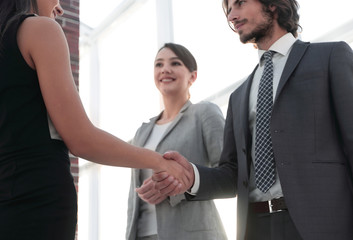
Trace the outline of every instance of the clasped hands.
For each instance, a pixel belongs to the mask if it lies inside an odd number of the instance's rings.
[[[163,201],[169,196],[174,196],[178,194],[182,194],[188,190],[193,186],[195,177],[193,168],[189,161],[177,152],[173,151],[169,151],[164,154],[163,157],[167,161],[171,161],[166,163],[172,165],[175,171],[167,172],[169,171],[154,172],[153,175],[144,181],[142,186],[135,189],[139,197],[146,202],[152,204],[157,204]]]

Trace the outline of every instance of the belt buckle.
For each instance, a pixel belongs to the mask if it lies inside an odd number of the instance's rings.
[[[270,200],[268,201],[269,213],[274,213],[284,211],[282,209],[276,210],[273,209],[273,207],[272,200]],[[274,198],[273,200],[275,200]]]

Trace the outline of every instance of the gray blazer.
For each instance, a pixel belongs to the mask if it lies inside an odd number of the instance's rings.
[[[298,40],[294,45],[283,71],[275,98],[270,126],[276,165],[281,182],[285,200],[288,206],[289,212],[297,228],[303,239],[314,240],[351,240],[353,236],[353,109],[353,54],[351,48],[344,42],[326,43],[307,43]],[[232,93],[229,102],[227,117],[225,126],[224,145],[218,169],[210,169],[198,166],[200,174],[200,187],[197,197],[193,200],[220,198],[238,196],[237,206],[237,240],[244,239],[248,212],[249,180],[249,168],[251,161],[251,137],[249,131],[249,94],[254,71],[243,84]]]
[[[192,104],[189,100],[182,108],[176,118],[166,131],[157,147],[156,152],[163,153],[169,150],[176,150],[192,162],[209,167],[214,167],[218,165],[223,143],[224,117],[218,106],[212,103],[207,102],[203,102],[196,104]],[[184,195],[179,195],[165,200],[156,206],[158,233],[159,239],[164,240],[220,240],[227,239],[217,210],[212,200],[196,202],[187,202]],[[135,191],[135,188],[141,185],[139,177],[140,169],[133,169],[132,172],[128,208],[128,218],[126,235],[126,239],[131,240],[136,240],[137,221],[139,213],[139,201],[141,201]],[[149,123],[144,123],[137,131],[132,143],[137,146],[144,146],[156,122],[160,116],[151,118]]]

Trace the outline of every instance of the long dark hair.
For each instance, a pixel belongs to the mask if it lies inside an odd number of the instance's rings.
[[[279,25],[280,26],[288,32],[292,33],[293,36],[296,37],[298,36],[298,29],[302,29],[300,25],[299,24],[299,16],[298,11],[299,5],[297,1],[295,0],[258,0],[264,7],[265,11],[269,11],[269,7],[271,6],[275,6],[276,8],[276,12],[278,16],[277,20]],[[222,6],[223,10],[227,17],[228,5],[228,0],[223,0]]]
[[[189,50],[185,47],[179,44],[171,43],[165,43],[158,51],[159,53],[162,49],[167,48],[168,48],[175,53],[175,54],[183,63],[190,72],[197,71],[197,65],[196,61],[194,57]]]
[[[1,44],[1,39],[7,28],[11,22],[15,21],[17,19],[22,15],[27,14],[32,10],[36,13],[38,12],[37,0],[1,0],[0,3],[0,42]]]

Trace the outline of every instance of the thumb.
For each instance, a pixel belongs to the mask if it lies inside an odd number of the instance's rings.
[[[165,159],[170,160],[174,160],[174,158],[176,158],[178,154],[180,155],[178,152],[174,151],[168,151],[164,153],[163,156]]]
[[[191,166],[188,160],[179,153],[175,151],[169,151],[165,153],[164,152],[163,157],[168,160],[173,160],[180,164],[182,166],[186,169],[189,169]]]

